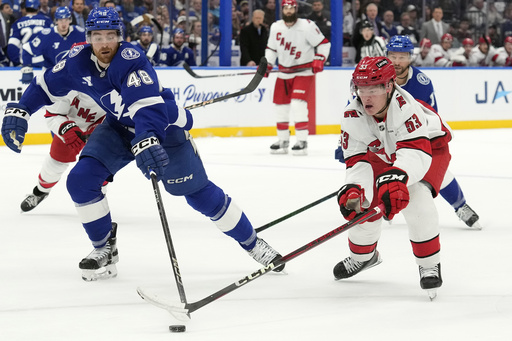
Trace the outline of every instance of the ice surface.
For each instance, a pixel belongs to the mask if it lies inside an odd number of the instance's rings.
[[[193,313],[185,333],[171,334],[167,326],[179,323],[167,312],[142,301],[135,289],[141,286],[167,300],[180,302],[150,182],[144,178],[134,163],[119,173],[107,191],[113,218],[118,224],[119,276],[112,280],[88,283],[81,279],[78,262],[91,251],[91,245],[79,222],[63,181],[56,186],[49,197],[32,212],[21,214],[19,204],[34,186],[43,159],[50,146],[24,146],[22,154],[15,154],[6,147],[0,147],[1,175],[0,216],[0,340],[237,340],[512,340],[512,263],[510,259],[512,228],[510,221],[512,180],[510,152],[512,148],[511,129],[456,131],[451,147],[453,157],[450,169],[456,176],[470,204],[481,216],[482,231],[470,230],[458,219],[449,205],[440,198],[436,199],[441,226],[443,284],[434,303],[420,287],[418,270],[413,258],[404,219],[400,214],[391,224],[385,224],[379,246],[384,263],[348,280],[334,282],[332,272],[333,265],[348,255],[347,236],[343,234],[288,263],[287,274],[268,274]],[[275,137],[195,139],[210,178],[223,188],[243,208],[256,228],[337,190],[344,181],[344,166],[333,159],[337,135],[310,136],[309,156],[269,155],[269,148]],[[218,231],[213,223],[190,208],[182,198],[169,196],[162,188],[164,202],[188,300],[197,301],[246,276],[260,267],[233,241]],[[263,238],[284,255],[345,223],[332,199],[259,233]]]

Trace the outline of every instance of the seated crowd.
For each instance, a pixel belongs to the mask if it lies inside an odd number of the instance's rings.
[[[393,35],[407,35],[416,47],[413,65],[449,67],[454,66],[512,66],[512,2],[473,0],[447,1],[387,0],[343,0],[343,45],[356,49],[355,64],[364,56],[376,56],[385,54],[385,44]],[[125,40],[141,47],[155,66],[179,66],[185,61],[190,65],[194,65],[201,42],[201,28],[202,0],[99,0],[0,0],[0,66],[41,66],[23,60],[23,50],[43,29],[57,27],[56,11],[63,6],[68,6],[71,13],[70,25],[83,28],[88,14],[93,7],[114,7],[119,13],[125,27]],[[254,65],[254,61],[243,56],[248,44],[248,35],[242,31],[253,23],[266,32],[276,19],[276,0],[232,0],[232,41],[242,49],[241,65]],[[307,18],[315,22],[327,39],[331,39],[331,0],[297,0],[299,17]],[[220,0],[208,0],[208,41],[214,49],[220,41],[219,24]],[[27,35],[16,28],[17,23],[28,18],[40,18]],[[264,53],[265,42],[258,42],[256,53]],[[263,17],[260,24],[252,18],[256,17]],[[64,37],[68,33],[59,33]]]

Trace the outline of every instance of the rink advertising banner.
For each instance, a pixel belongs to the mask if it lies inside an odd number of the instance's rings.
[[[440,114],[454,129],[468,129],[512,127],[512,68],[453,68],[449,69],[425,68],[424,70],[434,84]],[[198,136],[258,136],[275,134],[275,118],[272,100],[276,73],[271,73],[269,77],[263,79],[256,90],[249,94],[193,110],[194,122],[193,135]],[[157,74],[162,85],[172,89],[179,104],[184,106],[222,96],[243,89],[251,80],[253,75],[195,79],[182,68],[157,68]],[[339,133],[339,119],[350,96],[349,84],[353,68],[327,68],[316,76],[316,134]],[[7,103],[18,101],[27,85],[20,83],[21,74],[19,68],[2,68],[0,80],[0,106],[3,112]],[[29,123],[29,132],[27,143],[49,142],[48,131],[41,111],[33,115]],[[255,68],[235,68],[210,67],[206,68],[193,68],[198,75],[216,75],[255,71]],[[45,136],[33,142],[30,135]]]

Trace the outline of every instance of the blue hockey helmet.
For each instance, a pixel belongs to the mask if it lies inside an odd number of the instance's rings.
[[[173,37],[177,35],[183,35],[184,37],[185,33],[184,30],[180,28],[175,28],[173,31],[172,37],[173,35]]]
[[[92,9],[85,23],[86,33],[88,37],[92,31],[107,30],[118,30],[118,35],[122,37],[122,22],[117,11],[113,8],[101,7]]]
[[[154,34],[153,33],[153,31],[151,26],[146,25],[142,26],[139,30],[139,34],[146,33]]]
[[[396,52],[406,52],[412,54],[414,50],[414,45],[411,41],[409,37],[405,35],[396,35],[392,37],[391,37],[387,45],[386,44],[387,51]]]
[[[38,0],[25,0],[24,4],[25,6],[25,8],[31,8],[37,10],[40,6],[40,1]]]
[[[68,7],[64,6],[62,7],[58,7],[54,15],[55,20],[70,18],[71,18],[71,13]]]

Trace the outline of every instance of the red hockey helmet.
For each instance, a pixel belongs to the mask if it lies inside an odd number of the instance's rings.
[[[465,38],[462,42],[462,46],[466,46],[469,45],[474,46],[474,41],[470,38]]]
[[[427,47],[427,48],[431,48],[432,46],[431,40],[427,38],[423,38],[422,40],[421,38],[420,45],[419,43],[420,47],[420,48]]]
[[[297,8],[297,1],[295,0],[283,0],[282,2],[282,6],[280,7],[288,6],[292,6],[296,8]]]
[[[453,36],[451,34],[447,33],[445,33],[441,38],[441,42],[447,41],[452,42],[453,42]]]
[[[481,44],[485,44],[489,45],[491,44],[491,40],[489,36],[484,36],[486,37],[481,36],[483,37],[480,37],[478,41],[480,45]]]
[[[504,39],[504,43],[512,43],[512,36],[508,36]]]
[[[352,76],[352,81],[356,87],[386,84],[391,80],[395,81],[396,75],[396,71],[391,61],[385,57],[365,57],[358,63]]]

